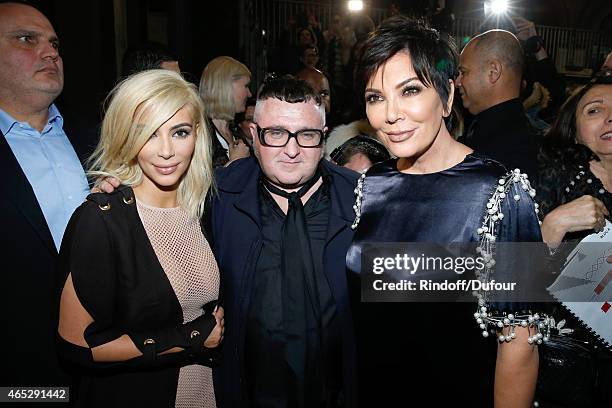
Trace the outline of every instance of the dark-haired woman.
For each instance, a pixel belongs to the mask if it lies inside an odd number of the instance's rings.
[[[546,138],[545,157],[541,157],[541,193],[538,197],[545,215],[542,226],[542,234],[545,242],[556,245],[564,240],[584,237],[590,233],[603,227],[612,205],[612,115],[612,76],[602,76],[581,87],[566,101]]]
[[[534,193],[525,175],[517,171],[508,171],[499,163],[486,159],[452,138],[445,123],[452,107],[457,56],[452,43],[421,23],[402,17],[394,17],[382,23],[365,43],[359,62],[360,77],[363,81],[367,116],[378,137],[396,158],[373,166],[360,180],[356,208],[356,236],[347,256],[347,266],[354,275],[367,272],[360,265],[365,243],[404,242],[408,252],[420,241],[442,245],[475,243],[486,253],[496,241],[541,241],[539,226],[532,197]],[[509,303],[488,303],[486,294],[465,303],[448,301],[423,303],[413,302],[409,293],[404,299],[409,303],[366,303],[359,306],[358,338],[360,342],[361,386],[363,406],[409,406],[418,402],[422,406],[531,407],[537,377],[538,355],[536,344],[541,342],[548,319],[526,306]],[[491,262],[483,271],[482,278],[487,281],[495,268],[495,280],[525,280],[519,273],[526,260],[516,259],[515,269],[502,262],[495,266]],[[420,271],[419,278],[434,281],[452,277]]]
[[[612,210],[612,74],[603,72],[571,95],[561,108],[557,118],[545,139],[545,146],[540,155],[538,189],[538,197],[543,215],[542,234],[544,241],[556,250],[555,256],[561,265],[577,241],[594,232],[602,229]],[[569,392],[580,406],[612,406],[612,353],[600,347],[596,357],[596,370],[583,372],[578,375],[586,386],[575,386],[581,393]],[[568,320],[568,326],[575,331],[572,337],[583,344],[598,344],[584,326],[566,312],[561,311],[560,316]]]

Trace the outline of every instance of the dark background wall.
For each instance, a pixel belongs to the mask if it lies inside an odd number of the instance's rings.
[[[57,101],[58,105],[76,115],[85,115],[89,117],[97,114],[100,102],[114,83],[116,74],[113,19],[113,5],[111,1],[87,1],[78,3],[77,11],[74,2],[58,1],[32,1],[50,19],[60,39],[60,52],[64,61],[65,79],[64,91]]]
[[[126,47],[136,45],[148,40],[154,40],[165,43],[178,56],[182,70],[186,72],[188,78],[197,83],[203,68],[210,59],[220,55],[227,55],[244,60],[239,47],[240,37],[239,32],[240,10],[263,0],[98,0],[79,1],[54,0],[30,0],[50,18],[61,40],[61,53],[64,60],[66,81],[64,91],[58,102],[63,112],[68,111],[92,121],[99,120],[101,102],[117,80],[121,54]],[[612,0],[515,0],[514,4],[518,13],[540,24],[605,31],[612,30]],[[387,8],[395,2],[402,11],[414,14],[434,8],[438,0],[373,0],[367,2],[372,7]],[[482,0],[446,0],[447,7],[459,17],[478,16],[482,11]],[[329,4],[337,11],[346,9],[346,0],[319,0],[315,2]]]
[[[83,1],[47,0],[31,0],[32,4],[39,8],[51,21],[61,41],[61,52],[65,68],[65,84],[64,91],[57,101],[62,111],[74,116],[78,115],[88,122],[100,121],[101,104],[107,94],[117,82],[122,52],[129,46],[134,46],[150,40],[165,43],[179,58],[181,68],[189,79],[197,83],[203,68],[212,58],[221,55],[228,55],[239,58],[237,21],[240,1],[152,0],[93,0]]]

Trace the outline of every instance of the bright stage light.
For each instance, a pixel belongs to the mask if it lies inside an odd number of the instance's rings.
[[[348,3],[348,9],[351,11],[359,11],[363,10],[363,1],[361,0],[349,0]]]
[[[502,14],[508,11],[508,1],[506,0],[493,0],[491,3],[491,9],[492,13],[497,14]]]
[[[509,9],[509,5],[508,0],[493,0],[485,2],[484,6],[486,15],[490,14],[499,15],[507,13]]]

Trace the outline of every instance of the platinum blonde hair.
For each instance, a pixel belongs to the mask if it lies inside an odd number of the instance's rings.
[[[247,67],[242,63],[228,56],[220,56],[210,61],[203,70],[199,86],[199,93],[204,103],[206,116],[214,119],[233,120],[236,113],[235,103],[233,89],[233,82],[243,77],[251,78],[251,73]]]
[[[166,70],[157,69],[142,72],[126,78],[113,89],[106,100],[106,110],[101,130],[100,141],[89,161],[89,175],[96,177],[114,177],[127,186],[135,186],[142,182],[143,174],[137,160],[137,156],[152,134],[181,109],[186,107],[191,113],[194,124],[195,148],[188,168],[181,179],[178,190],[178,203],[193,217],[201,218],[207,192],[214,186],[210,137],[203,115],[203,105],[194,85],[184,80],[180,74]]]

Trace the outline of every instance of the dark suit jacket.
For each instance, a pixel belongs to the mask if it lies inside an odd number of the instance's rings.
[[[478,153],[496,160],[510,170],[519,168],[523,173],[527,173],[530,179],[537,179],[537,136],[529,126],[521,101],[517,99],[511,99],[489,108],[475,116],[466,137],[462,142],[472,148]]]
[[[211,118],[207,119],[208,133],[211,139],[212,149],[212,153],[213,167],[215,168],[223,166],[229,161],[227,151],[221,144],[217,137],[217,131],[215,126]]]
[[[235,161],[230,166],[216,170],[218,193],[213,199],[211,221],[213,240],[213,250],[219,264],[225,311],[225,332],[221,365],[214,370],[216,399],[219,407],[245,407],[243,374],[245,330],[252,292],[253,277],[256,263],[262,248],[262,239],[259,194],[260,167],[254,157]],[[354,399],[356,376],[354,330],[348,296],[345,261],[345,256],[353,236],[353,231],[350,227],[355,217],[352,207],[354,200],[354,190],[358,174],[323,160],[323,164],[332,176],[331,190],[331,207],[323,262],[324,270],[335,301],[342,332],[343,354],[343,371],[345,406],[350,407],[357,406]]]
[[[57,330],[57,290],[59,285],[56,266],[58,254],[43,214],[32,188],[4,136],[0,131],[0,187],[0,224],[2,228],[0,239],[3,281],[0,298],[0,325],[3,333],[0,337],[0,359],[2,367],[0,371],[0,386],[21,385],[68,385],[68,378],[60,368],[55,351],[55,334]],[[74,134],[66,132],[80,158],[85,159],[95,141],[78,140]]]

